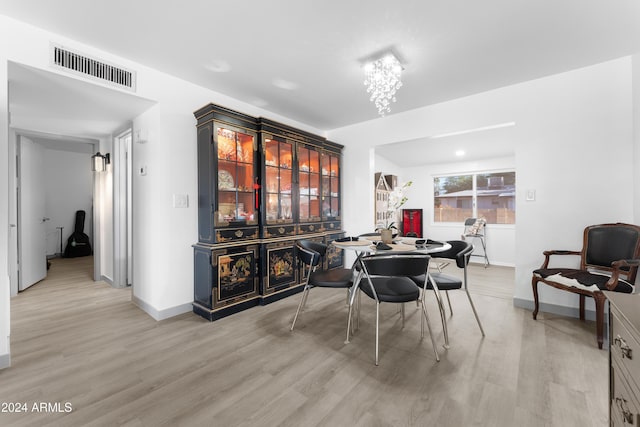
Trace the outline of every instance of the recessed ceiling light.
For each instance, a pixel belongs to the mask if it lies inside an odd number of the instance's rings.
[[[259,98],[255,98],[253,99],[248,102],[257,107],[263,108],[268,106],[268,102],[266,100]]]
[[[457,150],[455,153],[456,156],[460,157],[465,155],[465,151],[463,150]]]
[[[231,69],[231,67],[229,63],[223,60],[216,60],[204,66],[207,70],[219,73],[229,72]]]
[[[287,90],[294,90],[298,89],[299,85],[296,83],[282,79],[278,78],[277,78],[272,81],[273,85],[279,88]]]

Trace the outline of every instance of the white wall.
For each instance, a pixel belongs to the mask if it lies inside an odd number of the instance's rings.
[[[533,301],[530,283],[531,271],[541,265],[543,249],[581,248],[582,230],[586,225],[605,222],[633,222],[633,200],[629,192],[634,170],[632,135],[631,57],[620,59],[407,112],[331,131],[327,137],[345,145],[343,178],[346,185],[344,191],[344,227],[348,232],[359,227],[360,218],[372,215],[363,211],[370,193],[367,178],[375,171],[360,159],[362,150],[370,146],[410,140],[429,136],[515,121],[515,164],[517,176],[517,221],[515,251],[516,281],[515,297],[518,304],[525,305]],[[576,297],[548,287],[541,292],[541,302],[570,307],[577,307]],[[524,202],[524,191],[536,189],[536,202]]]
[[[56,227],[64,227],[62,235],[62,251],[66,248],[68,237],[75,231],[75,216],[77,210],[84,210],[86,214],[83,232],[89,236],[91,244],[93,245],[92,220],[93,178],[90,168],[91,151],[93,147],[89,144],[82,144],[87,146],[87,152],[75,152],[49,148],[44,144],[45,150],[44,155],[46,160],[44,173],[45,201],[45,215],[50,219],[46,224],[46,232],[47,240],[46,244],[47,256],[60,252],[60,232]]]
[[[0,59],[0,107],[0,172],[0,187],[0,206],[4,206],[0,211],[0,242],[9,242],[9,213],[6,202],[9,198],[9,183],[8,179],[9,163],[9,147],[8,110],[8,89],[7,80],[8,72],[7,61]],[[7,244],[0,244],[0,369],[10,365],[10,287],[8,262],[9,254]],[[0,30],[0,55],[7,50],[6,44],[9,39],[9,35]],[[14,227],[12,233],[16,232]]]

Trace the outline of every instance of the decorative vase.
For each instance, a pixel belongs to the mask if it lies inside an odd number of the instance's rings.
[[[393,237],[392,230],[386,229],[382,229],[381,231],[380,229],[381,238],[382,242],[386,244],[388,244],[392,243]]]

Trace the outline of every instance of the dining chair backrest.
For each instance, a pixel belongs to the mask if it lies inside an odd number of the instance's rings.
[[[468,242],[460,240],[452,240],[446,242],[451,245],[451,248],[445,251],[434,254],[435,257],[440,258],[451,259],[456,261],[456,265],[460,268],[465,268],[469,261],[471,253],[473,252],[473,245]]]
[[[322,257],[320,252],[319,252],[314,249],[316,243],[308,240],[301,240],[296,243],[297,249],[298,258],[305,264],[311,267],[315,267],[319,265]]]
[[[388,254],[380,255],[376,254],[363,257],[362,261],[369,275],[374,276],[403,276],[407,277],[423,275],[427,272],[430,256],[426,254],[406,253],[401,254]]]
[[[299,243],[301,246],[307,249],[313,250],[319,253],[321,257],[324,257],[326,253],[327,249],[327,245],[321,242],[318,242],[310,240],[300,240]]]

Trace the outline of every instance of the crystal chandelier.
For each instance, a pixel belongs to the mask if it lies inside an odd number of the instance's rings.
[[[364,68],[365,74],[365,79],[364,83],[370,96],[370,101],[374,102],[379,114],[383,116],[391,111],[390,106],[391,102],[396,102],[395,92],[402,87],[402,83],[400,79],[403,68],[397,58],[393,54],[389,53],[383,57],[372,62],[367,63]]]

